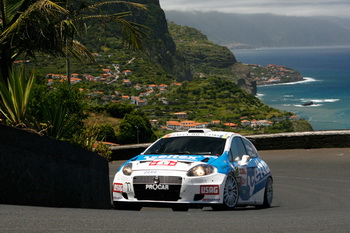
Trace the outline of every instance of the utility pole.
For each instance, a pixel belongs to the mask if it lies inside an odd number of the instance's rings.
[[[138,145],[139,143],[139,127],[137,126],[135,126],[136,128],[137,142]]]

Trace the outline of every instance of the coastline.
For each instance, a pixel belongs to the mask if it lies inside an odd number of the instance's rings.
[[[286,85],[290,85],[301,84],[306,83],[320,81],[310,77],[303,77],[303,80],[300,81],[290,82],[277,83],[264,85],[257,85],[257,87],[264,87],[271,86]]]

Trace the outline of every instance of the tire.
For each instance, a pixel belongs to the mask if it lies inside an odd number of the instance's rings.
[[[140,211],[142,208],[142,206],[134,203],[121,202],[117,202],[113,201],[115,209],[120,210],[129,210]]]
[[[259,208],[268,208],[272,206],[273,196],[273,181],[271,177],[269,177],[266,182],[265,186],[264,197],[264,201],[262,205],[260,206],[257,207]]]
[[[226,179],[225,186],[224,184],[223,199],[223,204],[219,205],[213,205],[212,208],[214,210],[230,210],[235,209],[236,206],[239,198],[239,190],[237,181],[233,174],[229,174]]]

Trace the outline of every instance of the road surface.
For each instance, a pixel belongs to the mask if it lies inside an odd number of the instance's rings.
[[[232,211],[212,211],[210,207],[202,209],[191,209],[187,212],[175,212],[167,208],[144,208],[140,211],[97,210],[85,209],[51,208],[24,206],[0,205],[0,232],[192,232],[326,232],[349,232],[350,226],[350,148],[333,149],[291,150],[261,151],[261,156],[270,166],[274,179],[274,198],[273,207],[268,209],[242,208]],[[121,162],[110,163],[110,175],[111,180],[115,171]]]

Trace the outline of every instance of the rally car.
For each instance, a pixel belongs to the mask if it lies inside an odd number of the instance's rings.
[[[188,210],[188,208],[210,206],[215,210],[226,209],[233,209],[239,206],[254,206],[266,208],[271,206],[273,198],[273,179],[268,165],[262,160],[253,144],[246,138],[238,134],[229,132],[213,131],[209,129],[191,129],[185,132],[178,132],[169,134],[159,139],[139,155],[124,163],[116,173],[113,183],[113,202],[116,209],[129,209],[138,210],[145,206],[157,206],[170,207],[175,211]]]

